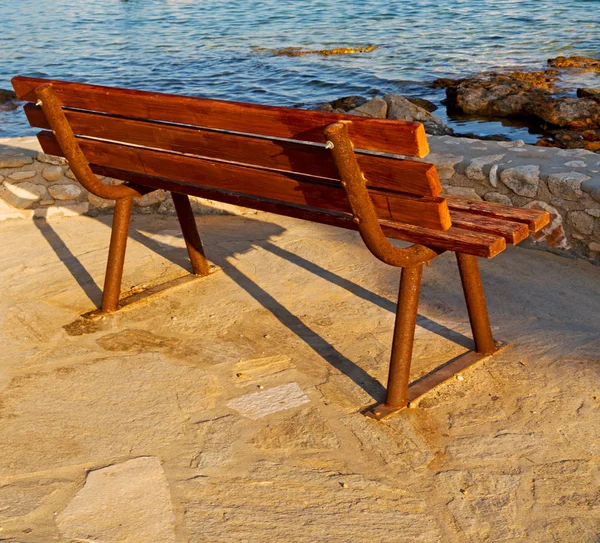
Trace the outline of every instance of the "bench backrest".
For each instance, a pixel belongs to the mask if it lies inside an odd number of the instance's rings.
[[[447,202],[439,197],[441,187],[434,165],[369,153],[373,151],[421,157],[428,153],[426,136],[422,124],[399,121],[391,121],[276,107],[181,96],[19,76],[12,80],[19,99],[30,101],[25,110],[31,125],[40,128],[51,128],[41,108],[36,105],[35,87],[51,82],[79,144],[95,172],[156,187],[156,179],[166,179],[186,184],[206,187],[320,209],[351,212],[331,154],[325,147],[324,128],[340,120],[348,121],[349,135],[357,149],[357,158],[379,217],[444,231],[451,225]],[[60,155],[60,148],[51,132],[41,132],[38,137],[45,152]]]

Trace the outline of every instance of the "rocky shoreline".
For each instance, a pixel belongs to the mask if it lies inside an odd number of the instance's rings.
[[[467,115],[490,121],[503,118],[525,122],[543,136],[535,145],[568,149],[584,149],[596,152],[600,151],[600,88],[584,88],[568,89],[563,79],[574,72],[590,72],[600,74],[600,60],[586,57],[559,57],[548,60],[548,68],[538,71],[485,72],[461,79],[439,78],[431,84],[432,88],[445,88],[447,98],[442,102],[451,114]],[[434,104],[420,98],[406,97],[395,94],[389,94],[368,100],[359,96],[350,96],[319,105],[318,110],[353,114],[378,118],[398,119],[422,122],[430,135],[455,135],[461,137],[510,141],[509,137],[495,136],[484,138],[470,134],[457,134],[432,113],[437,108]]]

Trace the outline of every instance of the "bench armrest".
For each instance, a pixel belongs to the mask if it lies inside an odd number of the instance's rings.
[[[67,160],[72,171],[80,184],[90,192],[101,198],[112,200],[126,198],[137,197],[142,194],[128,185],[106,185],[91,171],[89,164],[77,141],[69,123],[62,109],[62,105],[51,84],[43,84],[36,88],[35,91],[45,115]]]
[[[345,191],[361,236],[367,247],[377,258],[390,265],[406,268],[425,263],[438,256],[437,252],[425,246],[417,244],[407,248],[396,247],[390,243],[382,230],[363,175],[354,153],[354,147],[349,137],[346,122],[340,122],[327,126],[324,132],[328,142],[327,146],[331,151],[340,176],[342,185]]]

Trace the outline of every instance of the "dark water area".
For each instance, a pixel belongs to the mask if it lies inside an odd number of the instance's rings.
[[[237,2],[222,0],[65,0],[0,0],[0,88],[9,89],[11,77],[17,74],[39,76],[165,92],[278,105],[307,107],[347,95],[373,96],[391,92],[422,97],[439,104],[445,91],[428,87],[435,78],[463,76],[488,69],[541,68],[549,57],[579,55],[600,57],[600,0],[450,0],[446,1],[418,0],[330,0],[323,2],[256,0]],[[532,142],[537,138],[525,127],[471,119],[447,118],[443,106],[435,112],[459,132],[474,132],[481,135],[502,134]],[[376,47],[371,53],[325,57],[313,55],[297,57],[275,56],[259,48],[300,47],[310,49],[363,46],[371,43]],[[35,130],[28,127],[21,109],[0,112],[0,138],[35,134]],[[599,76],[586,73],[569,83],[575,86],[599,86]]]

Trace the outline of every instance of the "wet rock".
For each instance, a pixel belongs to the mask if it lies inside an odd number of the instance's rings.
[[[368,100],[360,96],[348,96],[333,101],[330,104],[333,109],[340,109],[346,111],[359,107],[366,103]]]
[[[589,98],[593,99],[597,101],[600,101],[600,89],[594,88],[581,88],[577,89],[577,96],[581,98]]]
[[[579,172],[568,172],[548,175],[548,187],[551,193],[561,198],[568,200],[578,200],[582,195],[581,184],[585,181],[591,178]]]
[[[371,52],[375,49],[375,45],[366,45],[368,46],[345,47],[317,50],[307,50],[300,47],[272,48],[265,48],[255,47],[254,50],[258,52],[267,52],[279,56],[286,56],[293,57],[311,55],[329,56],[350,54],[365,53]]]
[[[85,485],[57,517],[56,521],[63,538],[70,541],[127,541],[133,543],[175,543],[174,515],[167,481],[159,460],[154,457],[142,457],[94,471],[88,474]]]
[[[540,170],[539,166],[533,165],[527,165],[525,166],[520,166],[503,170],[500,174],[500,178],[503,183],[514,192],[520,196],[535,197],[538,187]]]
[[[381,98],[373,98],[373,99],[356,108],[349,111],[350,114],[374,118],[385,119],[387,114],[387,103]]]
[[[575,56],[569,57],[559,56],[559,57],[548,59],[548,65],[557,68],[575,68],[588,71],[600,71],[600,60],[591,57]]]
[[[7,102],[12,101],[17,99],[15,92],[10,90],[0,89],[0,104]]]
[[[594,128],[600,126],[600,103],[595,100],[588,98],[557,98],[543,96],[545,97],[533,97],[527,104],[526,113],[534,116],[550,124],[557,126],[581,129],[588,128]]]
[[[388,106],[387,115],[387,119],[421,122],[424,126],[427,133],[431,135],[449,135],[453,133],[452,129],[446,126],[440,119],[424,109],[412,103],[404,97],[394,94],[388,94],[383,97]]]
[[[438,106],[431,102],[425,99],[418,97],[406,97],[410,102],[424,109],[429,112],[432,112],[438,109]]]

